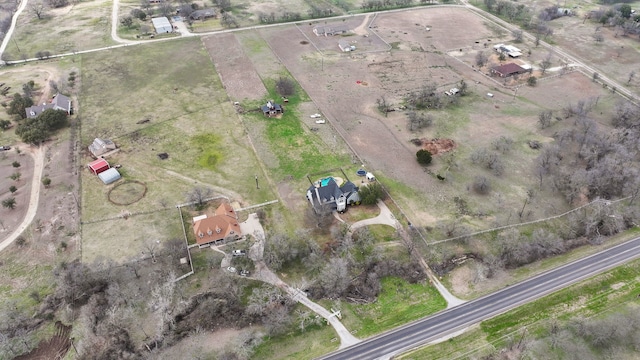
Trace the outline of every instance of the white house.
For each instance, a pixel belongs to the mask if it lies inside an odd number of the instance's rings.
[[[159,17],[155,18],[152,18],[152,22],[155,28],[156,32],[156,33],[160,34],[165,33],[171,33],[173,30],[173,28],[167,17]]]

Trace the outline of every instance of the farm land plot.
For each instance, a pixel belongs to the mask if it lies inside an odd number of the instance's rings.
[[[48,51],[52,54],[56,54],[103,47],[115,44],[110,36],[110,31],[112,2],[105,0],[93,0],[95,1],[81,2],[58,9],[47,10],[42,20],[37,19],[28,8],[20,15],[15,31],[3,56],[5,60],[16,60],[36,57],[36,52]]]
[[[153,211],[187,202],[186,194],[198,185],[213,189],[212,195],[223,194],[244,205],[275,199],[275,195],[266,186],[256,190],[254,176],[260,168],[242,127],[199,38],[145,45],[145,51],[134,51],[126,48],[85,55],[82,73],[84,86],[80,99],[82,105],[82,145],[84,149],[97,137],[112,139],[121,150],[106,159],[113,165],[120,164],[123,179],[109,186],[104,185],[86,169],[81,170],[83,221],[88,222],[117,217],[121,214]],[[82,231],[89,236],[99,227],[101,236],[110,241],[95,242],[94,256],[111,254],[112,247],[136,241],[137,231],[123,231],[120,226],[111,226],[109,222],[99,222]],[[127,180],[143,182],[148,188],[144,198],[130,205],[116,205],[109,202],[108,190]],[[181,222],[170,220],[178,214],[169,213],[167,217],[155,215],[148,217],[141,215],[119,220],[135,229],[138,221],[149,227],[156,225],[158,233],[174,234],[177,230],[182,233]],[[161,160],[158,153],[168,153],[169,159]],[[91,160],[88,155],[83,158],[83,165]]]
[[[31,191],[31,186],[34,165],[32,157],[24,153],[18,154],[15,149],[0,152],[0,202],[10,198],[14,198],[16,204],[14,209],[5,208],[4,206],[0,207],[0,219],[2,222],[0,229],[0,239],[2,239],[10,234],[23,220],[28,208]],[[21,174],[18,180],[13,180],[9,177],[17,173]],[[13,193],[10,192],[10,186],[15,186],[17,190]],[[20,167],[16,168],[11,165],[15,162],[19,162]]]
[[[520,97],[514,99],[512,92],[444,54],[447,49],[470,46],[494,36],[494,31],[486,26],[480,18],[463,9],[430,9],[379,15],[371,26],[386,42],[401,40],[394,50],[387,52],[321,57],[314,48],[301,44],[305,37],[289,28],[265,29],[260,32],[289,70],[322,111],[335,125],[337,129],[373,169],[380,171],[381,178],[401,191],[396,195],[404,207],[420,217],[413,219],[422,225],[431,225],[438,220],[436,216],[447,217],[449,213],[455,213],[454,196],[463,196],[474,212],[488,214],[490,220],[503,221],[520,206],[528,188],[535,187],[532,165],[537,153],[526,146],[527,140],[551,141],[537,129],[537,113],[546,108]],[[376,99],[385,96],[394,103],[400,103],[404,95],[421,87],[419,79],[449,86],[470,78],[479,82],[470,84],[471,94],[460,99],[460,105],[444,111],[431,111],[435,118],[434,125],[418,134],[406,130],[406,115],[398,111],[385,117],[376,110]],[[447,182],[442,183],[425,173],[415,160],[416,147],[408,141],[417,137],[445,137],[453,139],[458,145],[454,155],[456,167],[449,169]],[[504,157],[507,172],[499,178],[479,166],[470,164],[469,155],[479,147],[491,148],[491,143],[501,136],[507,136],[515,140],[514,150]],[[536,91],[550,97],[559,94],[572,93],[571,99],[581,98],[585,86],[590,88],[585,93],[607,95],[598,85],[580,81],[580,89],[574,92],[558,85],[560,80],[548,80],[540,83]],[[491,179],[495,190],[487,199],[464,190],[479,173]],[[534,206],[533,218],[549,214],[551,208],[545,196],[540,196],[540,202]],[[431,169],[444,169],[448,166],[436,157]],[[424,203],[438,209],[438,214],[426,214]],[[404,41],[419,45],[425,51],[416,51],[416,46],[404,47]],[[498,88],[494,99],[483,95]],[[464,26],[455,26],[449,22],[451,17]],[[432,30],[424,31],[427,24]],[[385,65],[392,69],[385,72]]]
[[[368,14],[364,16],[353,17],[346,19],[332,21],[328,19],[324,21],[300,22],[295,25],[314,46],[326,55],[341,53],[338,43],[340,41],[345,41],[356,47],[356,52],[360,53],[364,52],[388,50],[389,46],[374,32],[367,28],[370,17]],[[328,36],[317,36],[312,30],[317,26],[340,27],[346,27],[351,30],[342,35]]]

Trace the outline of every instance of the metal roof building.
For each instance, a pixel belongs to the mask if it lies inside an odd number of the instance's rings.
[[[103,182],[106,185],[110,184],[116,181],[121,178],[121,176],[119,172],[115,168],[111,168],[98,174],[98,176]]]
[[[173,30],[173,28],[167,17],[159,17],[155,18],[152,18],[152,22],[155,28],[157,34],[165,33],[171,33]]]

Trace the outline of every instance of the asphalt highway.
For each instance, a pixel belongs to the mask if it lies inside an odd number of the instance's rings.
[[[319,359],[343,360],[366,359],[386,359],[423,344],[429,343],[455,333],[482,321],[539,298],[584,279],[618,266],[631,260],[640,257],[640,237],[546,272],[488,295],[403,326],[324,356]]]

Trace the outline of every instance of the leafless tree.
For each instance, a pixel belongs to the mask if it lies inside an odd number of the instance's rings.
[[[41,0],[39,0],[29,4],[29,7],[31,11],[39,20],[43,19],[46,14],[47,9],[46,4]]]
[[[482,67],[487,64],[488,60],[488,56],[486,52],[484,51],[479,51],[476,55],[475,59],[475,63],[478,67]]]
[[[540,63],[540,67],[542,75],[544,75],[546,72],[551,66],[552,53],[549,53]]]
[[[290,78],[281,76],[276,82],[276,88],[278,92],[281,96],[287,97],[292,95],[295,93],[296,85],[294,80]]]
[[[633,80],[636,74],[636,72],[637,71],[633,70],[629,73],[628,78],[627,84],[630,84]]]
[[[498,151],[504,154],[509,152],[513,146],[513,141],[514,140],[509,137],[505,136],[501,136],[501,137],[493,141],[492,144],[493,148]]]
[[[519,29],[517,29],[512,31],[512,36],[514,37],[514,41],[519,43],[523,41],[523,31]]]
[[[491,190],[491,186],[490,182],[486,177],[482,176],[476,176],[474,179],[472,186],[473,190],[480,194],[484,195],[488,194]]]
[[[542,129],[549,127],[551,125],[552,115],[552,111],[550,110],[545,110],[541,112],[540,112],[538,116],[538,123]]]
[[[192,191],[187,194],[187,201],[191,203],[195,204],[197,209],[201,210],[205,207],[207,199],[210,199],[213,193],[213,190],[207,187],[197,186]]]
[[[349,285],[350,279],[348,264],[345,259],[333,257],[329,261],[318,276],[318,283],[325,296],[329,298],[338,298],[346,291]]]

